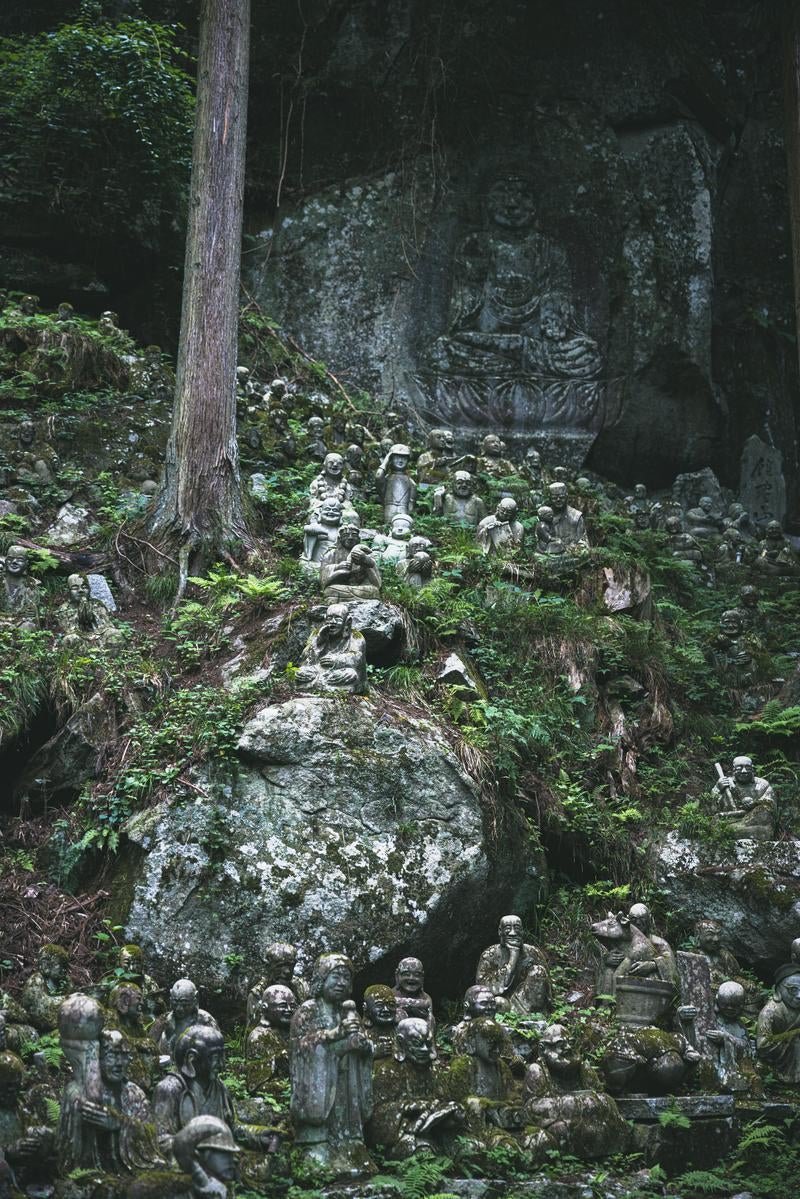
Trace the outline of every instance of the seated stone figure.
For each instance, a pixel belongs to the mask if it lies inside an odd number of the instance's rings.
[[[548,1011],[552,1002],[551,986],[544,956],[538,948],[523,941],[522,920],[516,915],[507,915],[500,920],[498,928],[499,943],[488,948],[482,953],[476,972],[476,983],[488,987],[496,997],[498,1011],[512,1011],[521,1015]]]
[[[192,1179],[192,1199],[228,1199],[233,1193],[231,1189],[237,1180],[239,1171],[238,1158],[241,1152],[234,1140],[229,1127],[222,1119],[209,1115],[201,1115],[192,1118],[176,1135],[173,1142],[174,1158],[179,1168]]]
[[[463,1107],[447,1098],[445,1071],[439,1065],[432,1036],[426,1021],[411,1017],[400,1020],[397,1026],[396,1046],[391,1054],[384,1055],[375,1065],[373,1071],[373,1114],[367,1126],[367,1137],[370,1144],[382,1145],[391,1158],[402,1159],[423,1151],[446,1153],[465,1124]]]
[[[719,817],[729,821],[738,839],[773,840],[775,836],[777,805],[773,790],[768,781],[755,775],[752,760],[743,754],[734,758],[732,775],[726,777],[718,765],[718,780],[715,784],[712,793],[717,802]]]
[[[154,979],[146,973],[144,954],[140,946],[134,943],[128,943],[120,947],[117,954],[117,966],[120,973],[115,972],[112,980],[109,985],[114,986],[118,979],[122,978],[135,984],[140,988],[142,996],[142,1013],[153,1018],[165,1012],[164,993]]]
[[[696,923],[695,930],[699,951],[707,960],[711,971],[712,982],[717,986],[726,980],[735,979],[741,974],[741,967],[736,957],[722,944],[723,932],[721,924],[716,920],[705,918]]]
[[[717,1017],[717,1027],[706,1030],[705,1037],[721,1089],[728,1093],[751,1092],[758,1093],[761,1088],[754,1069],[755,1045],[741,1021],[746,1006],[746,993],[744,987],[734,981],[725,981],[717,990],[714,1006]]]
[[[337,544],[326,551],[320,563],[320,582],[325,596],[330,602],[380,598],[381,576],[375,561],[366,546],[360,545],[360,531],[355,525],[345,525],[340,530]]]
[[[674,1094],[688,1084],[701,1062],[701,1054],[682,1034],[665,1030],[656,1026],[634,1026],[622,1025],[610,1033],[603,1048],[599,1064],[600,1072],[611,1095],[620,1095],[625,1093],[657,1095]]]
[[[754,565],[755,569],[765,575],[777,577],[797,577],[800,573],[800,559],[790,542],[785,537],[779,521],[770,521],[765,528],[763,537],[759,544],[759,553]]]
[[[522,545],[525,532],[521,523],[517,519],[517,503],[512,499],[507,497],[500,500],[494,513],[482,519],[476,528],[476,540],[485,555],[508,556]]]
[[[597,994],[617,998],[617,1014],[623,1022],[642,1023],[654,1023],[658,1017],[669,1010],[680,990],[674,955],[668,945],[660,938],[655,942],[623,912],[613,913],[609,912],[604,920],[594,923],[591,930],[601,947],[601,958],[596,984]],[[634,979],[637,986],[624,988],[624,1003],[618,987]]]
[[[672,555],[676,559],[698,565],[703,564],[703,554],[700,544],[693,535],[683,530],[681,518],[674,513],[666,517],[664,526],[667,534]]]
[[[555,536],[553,525],[555,515],[553,509],[548,505],[540,505],[537,509],[538,522],[536,528],[537,551],[543,554],[547,553],[551,541],[558,540]]]
[[[411,1017],[425,1020],[432,1034],[435,1034],[435,1022],[431,997],[424,991],[424,967],[419,958],[407,957],[401,960],[396,968],[394,993],[397,1001],[397,1020]]]
[[[167,1161],[173,1158],[175,1137],[195,1116],[212,1115],[223,1121],[230,1129],[236,1141],[248,1148],[270,1152],[277,1150],[278,1134],[274,1129],[239,1124],[230,1095],[219,1077],[224,1064],[224,1042],[222,1034],[215,1025],[192,1025],[181,1034],[175,1046],[173,1070],[155,1087],[153,1103],[159,1148]]]
[[[68,599],[56,611],[56,620],[59,628],[63,634],[62,645],[77,648],[87,643],[102,645],[112,645],[122,640],[121,631],[116,627],[108,610],[101,601],[93,598],[90,594],[87,580],[81,574],[73,574],[68,577]]]
[[[20,995],[20,1002],[34,1028],[41,1032],[52,1032],[58,1027],[61,1004],[67,995],[69,987],[69,956],[62,946],[47,944],[40,948],[37,955],[37,969],[28,978]]]
[[[395,563],[395,571],[410,587],[420,588],[428,584],[433,576],[434,568],[434,559],[429,550],[431,544],[428,539],[420,536],[412,536],[406,544],[406,556]]]
[[[300,561],[309,573],[316,572],[322,559],[327,552],[336,545],[341,527],[343,516],[342,507],[338,500],[329,498],[323,501],[315,511],[304,529],[304,543]]]
[[[614,1101],[609,1095],[601,1093],[599,1077],[594,1069],[579,1059],[570,1046],[566,1028],[558,1023],[545,1028],[539,1042],[539,1060],[528,1067],[524,1083],[525,1119],[547,1133],[560,1151],[584,1159],[593,1159],[624,1151],[628,1138],[627,1127]]]
[[[697,507],[689,508],[685,515],[687,529],[695,538],[708,538],[718,536],[721,530],[722,524],[721,514],[715,511],[713,498],[709,496],[703,496],[699,499]]]
[[[259,1090],[273,1078],[289,1078],[289,1030],[293,1014],[297,1007],[297,998],[287,985],[274,984],[263,989],[260,1000],[261,1012],[259,1021],[248,1035],[245,1043],[246,1075],[248,1085],[251,1090]]]
[[[413,517],[401,513],[395,515],[391,520],[389,537],[380,552],[380,566],[391,565],[396,569],[397,563],[406,558],[407,547],[412,536],[413,526]]]
[[[719,630],[713,641],[713,653],[718,664],[727,670],[733,684],[739,685],[752,679],[755,667],[755,656],[762,647],[757,637],[746,629],[744,619],[739,609],[729,609],[722,613],[719,622]]]
[[[420,455],[417,465],[417,477],[420,485],[427,485],[443,482],[449,475],[455,461],[454,438],[452,431],[444,428],[431,429],[428,435],[428,449]]]
[[[169,997],[170,1008],[163,1020],[154,1025],[150,1035],[158,1037],[159,1052],[164,1056],[173,1057],[176,1042],[185,1030],[196,1025],[206,1025],[218,1029],[216,1019],[208,1012],[200,1008],[197,988],[190,979],[179,979],[172,986]]]
[[[780,1081],[792,1084],[800,1083],[800,967],[795,961],[782,966],[776,971],[773,993],[759,1014],[756,1031],[756,1048],[758,1057]]]
[[[296,683],[299,687],[323,693],[333,693],[347,691],[357,694],[367,694],[366,667],[366,647],[363,635],[352,628],[352,619],[346,604],[332,604],[327,609],[323,623],[310,637],[303,652],[301,664],[295,676]]]
[[[373,1061],[393,1057],[397,1046],[396,1037],[398,1000],[394,990],[390,987],[382,984],[377,984],[367,988],[364,994],[363,1017],[363,1026],[373,1045]]]
[[[39,603],[36,583],[29,577],[29,551],[22,546],[11,545],[6,552],[2,582],[0,586],[0,613],[6,614],[24,630],[33,630],[39,628]]]
[[[507,447],[504,441],[496,434],[488,434],[482,439],[480,455],[478,459],[478,472],[493,479],[507,479],[514,478],[518,473],[517,469],[513,462],[505,456],[507,452]]]
[[[433,513],[465,527],[476,527],[486,515],[486,507],[483,501],[476,495],[473,477],[468,471],[460,470],[453,475],[452,488],[448,491],[444,486],[438,487],[434,493],[433,506]]]
[[[298,1003],[308,997],[306,984],[303,979],[295,974],[298,956],[297,946],[283,942],[276,942],[268,945],[263,954],[263,974],[254,984],[248,993],[247,1002],[247,1024],[250,1029],[259,1022],[261,1011],[261,998],[267,987],[278,984],[288,987],[293,991]]]
[[[47,1193],[46,1189],[37,1191],[27,1189],[29,1183],[33,1184],[42,1177],[52,1173],[55,1165],[55,1134],[49,1123],[44,1097],[33,1093],[36,1089],[29,1086],[26,1069],[18,1055],[0,1046],[0,1149],[15,1172],[18,1184],[24,1194]],[[3,1194],[2,1177],[0,1173],[0,1194]]]
[[[510,1034],[506,1028],[497,1023],[493,1015],[468,1016],[456,1026],[453,1035],[453,1048],[454,1056],[451,1062],[451,1069],[463,1091],[463,1097],[473,1096],[498,1102],[510,1100],[514,1087],[513,1077],[509,1063],[514,1057]]]
[[[335,500],[340,504],[344,520],[351,524],[360,525],[360,519],[352,504],[353,496],[352,488],[344,476],[344,457],[338,453],[327,453],[324,459],[321,473],[310,484],[310,510],[313,516],[327,500]]]
[[[568,552],[588,548],[588,539],[583,514],[577,509],[570,506],[568,502],[568,489],[565,482],[554,482],[548,486],[549,507],[553,509],[552,536],[561,541]]]

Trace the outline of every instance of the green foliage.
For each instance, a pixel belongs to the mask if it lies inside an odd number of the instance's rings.
[[[662,1127],[666,1129],[687,1129],[691,1127],[691,1120],[684,1113],[680,1111],[674,1100],[670,1107],[666,1109],[659,1114],[659,1122]]]
[[[42,1053],[47,1065],[54,1068],[60,1068],[66,1061],[60,1043],[60,1037],[58,1032],[42,1033],[37,1040],[24,1042],[21,1047],[21,1057],[25,1060],[29,1060],[34,1053]]]
[[[394,1184],[398,1186],[401,1199],[427,1199],[441,1189],[440,1185],[454,1165],[451,1158],[437,1156],[424,1152],[403,1161],[386,1163],[386,1169],[393,1172],[374,1176],[371,1181],[373,1186],[388,1185]]]
[[[77,20],[52,32],[0,41],[0,204],[31,204],[55,216],[62,214],[84,234],[128,236],[133,225],[140,237],[156,243],[163,222],[183,207],[190,165],[193,109],[191,82],[185,71],[186,57],[178,45],[176,29],[133,17],[116,23],[103,18],[100,4],[84,2]]]

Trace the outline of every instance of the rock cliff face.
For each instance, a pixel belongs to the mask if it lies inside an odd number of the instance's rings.
[[[206,986],[219,983],[231,967],[224,955],[234,950],[244,953],[246,970],[257,973],[265,946],[277,939],[302,944],[306,964],[319,952],[344,947],[361,969],[407,947],[426,953],[436,975],[453,968],[474,924],[496,916],[511,885],[513,854],[506,854],[503,873],[495,868],[475,785],[462,769],[455,753],[431,723],[382,712],[368,700],[352,702],[316,697],[300,697],[261,710],[244,728],[238,748],[242,761],[236,780],[223,788],[219,803],[163,804],[132,819],[127,834],[143,853],[127,929],[157,958],[167,973],[187,974]],[[203,779],[199,789],[213,794],[213,786]]]

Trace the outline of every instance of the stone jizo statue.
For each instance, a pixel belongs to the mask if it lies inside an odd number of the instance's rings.
[[[224,1121],[212,1115],[194,1116],[175,1136],[173,1142],[174,1158],[179,1168],[191,1178],[193,1199],[229,1199],[233,1194],[233,1186],[239,1177],[238,1161],[241,1151],[236,1144],[229,1127]]]
[[[416,483],[407,475],[411,454],[410,448],[406,444],[395,443],[389,449],[376,473],[376,486],[383,505],[385,524],[391,524],[393,517],[399,514],[408,515],[413,513],[416,496]]]
[[[551,986],[544,956],[538,948],[524,942],[521,919],[513,914],[501,918],[498,928],[499,943],[486,949],[481,956],[476,972],[476,982],[489,988],[496,997],[497,1011],[512,1011],[522,1015],[549,1010],[552,1001]]]
[[[476,540],[485,555],[508,556],[522,545],[524,538],[524,528],[517,518],[517,503],[512,499],[507,497],[500,500],[494,514],[487,516],[481,520],[476,529]]]
[[[39,604],[36,584],[29,574],[30,555],[26,548],[18,545],[11,545],[6,552],[2,582],[0,589],[0,612],[7,613],[23,630],[36,630],[39,626]]]
[[[56,611],[56,621],[63,635],[62,644],[76,649],[87,642],[102,645],[112,645],[122,640],[122,634],[116,626],[105,605],[91,596],[87,580],[81,574],[73,574],[68,577],[68,599]]]
[[[721,766],[717,764],[718,779],[714,786],[712,793],[717,803],[718,815],[730,823],[738,839],[774,840],[777,814],[777,805],[773,790],[768,781],[755,775],[752,759],[744,754],[733,759],[732,775],[726,777]]]
[[[259,1021],[261,1009],[261,998],[266,988],[275,984],[280,984],[290,988],[299,1003],[307,997],[305,984],[301,978],[295,975],[298,953],[297,947],[286,942],[277,942],[269,945],[263,953],[263,976],[252,986],[247,999],[247,1026],[253,1026]]]
[[[444,486],[437,487],[434,493],[433,512],[465,527],[476,527],[486,517],[486,505],[475,493],[475,487],[472,475],[467,470],[458,470],[453,476],[452,488],[448,491]]]
[[[681,561],[685,561],[698,565],[703,564],[703,554],[700,544],[693,535],[683,530],[682,519],[677,515],[673,514],[666,517],[664,526],[668,537],[672,556]]]
[[[488,434],[482,439],[478,468],[479,473],[486,475],[493,479],[505,479],[517,476],[517,469],[513,462],[505,456],[507,452],[507,447],[504,441],[496,434]]]
[[[800,560],[793,547],[785,537],[780,522],[771,520],[765,527],[763,537],[759,544],[759,554],[754,567],[763,574],[776,577],[797,577],[800,573]]]
[[[707,538],[716,536],[720,533],[722,522],[721,515],[715,511],[713,498],[709,496],[701,496],[696,507],[688,509],[685,518],[688,531],[694,536],[700,538]]]
[[[180,1037],[190,1026],[205,1025],[218,1030],[217,1022],[210,1013],[200,1008],[198,992],[194,983],[188,979],[179,979],[172,986],[169,996],[170,1008],[165,1017],[160,1031],[159,1044],[160,1053],[164,1056],[174,1057],[175,1044]]]
[[[718,1022],[716,1027],[707,1030],[705,1036],[721,1090],[734,1093],[752,1091],[756,1082],[753,1064],[755,1057],[755,1045],[742,1023],[747,998],[744,987],[737,982],[729,980],[720,985],[716,994],[714,1007]]]
[[[382,984],[377,984],[367,988],[364,994],[363,1021],[364,1028],[373,1045],[373,1060],[393,1057],[396,1049],[396,1033],[398,1000],[394,990],[390,987]]]
[[[332,602],[380,598],[381,576],[374,558],[366,546],[360,544],[360,530],[354,525],[345,525],[340,529],[337,544],[326,551],[320,563],[320,582],[326,599]]]
[[[37,969],[28,978],[20,995],[20,1002],[32,1026],[41,1032],[52,1032],[58,1027],[60,1009],[69,989],[69,955],[62,946],[47,944],[41,947],[37,955]]]
[[[341,505],[343,518],[352,524],[359,525],[360,520],[352,504],[353,495],[351,486],[344,477],[344,457],[338,453],[328,453],[324,459],[321,473],[310,484],[310,509],[312,514],[316,513],[325,501],[333,499]]]
[[[247,1063],[247,1082],[251,1089],[257,1090],[272,1078],[287,1078],[289,1073],[289,1032],[291,1020],[298,1005],[296,997],[287,985],[273,984],[264,989],[260,997],[260,1019],[248,1035],[245,1044],[245,1056]]]
[[[397,1001],[397,1020],[413,1017],[425,1020],[432,1034],[435,1034],[435,1022],[431,997],[424,991],[424,968],[421,960],[415,957],[406,957],[401,960],[396,968],[394,993]]]
[[[352,996],[353,964],[343,954],[324,954],[316,960],[311,987],[312,997],[297,1009],[291,1023],[291,1110],[295,1131],[295,1146],[318,1164],[344,1174],[357,1174],[370,1167],[364,1143],[364,1125],[372,1115],[372,1044],[350,1009],[343,1006]]]
[[[298,687],[323,693],[347,691],[357,694],[367,694],[366,665],[366,647],[363,635],[352,627],[352,617],[346,604],[337,603],[329,605],[322,625],[310,637],[304,650],[301,665],[295,677]]]
[[[400,513],[392,518],[390,525],[390,534],[380,553],[380,565],[391,565],[396,568],[397,563],[405,559],[407,548],[413,532],[413,517]]]
[[[563,543],[567,550],[588,548],[588,541],[583,514],[577,509],[570,506],[568,502],[568,489],[565,482],[553,482],[548,488],[549,506],[553,511],[552,531],[553,537],[558,539]]]
[[[442,482],[448,477],[455,461],[454,437],[451,430],[443,428],[431,429],[428,438],[428,448],[419,458],[417,465],[417,477],[420,485],[428,485]]]
[[[412,536],[406,544],[406,556],[395,563],[395,570],[398,575],[403,578],[410,587],[420,588],[428,584],[433,576],[435,566],[433,555],[429,552],[430,542],[426,537]]]
[[[800,966],[793,962],[782,966],[776,972],[773,994],[759,1014],[756,1033],[756,1046],[758,1058],[769,1067],[772,1073],[781,1081],[792,1084],[800,1083]]]
[[[319,564],[326,553],[336,545],[343,519],[343,511],[338,499],[328,498],[321,503],[312,516],[304,529],[304,544],[300,562],[314,571],[319,568]]]

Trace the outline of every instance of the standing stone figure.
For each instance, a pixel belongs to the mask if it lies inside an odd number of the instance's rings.
[[[428,435],[428,449],[420,455],[417,465],[417,477],[420,485],[428,485],[443,482],[448,476],[455,461],[454,444],[454,437],[451,430],[443,428],[431,429]]]
[[[517,518],[517,503],[512,499],[507,497],[500,500],[494,513],[482,519],[476,528],[476,540],[484,554],[506,556],[521,546],[524,539],[524,528]]]
[[[721,767],[717,766],[719,776],[712,793],[717,802],[719,816],[729,821],[738,839],[774,840],[777,808],[774,792],[768,781],[755,775],[751,758],[742,754],[734,758],[732,776],[725,776]]]
[[[122,640],[122,635],[115,625],[105,605],[91,596],[87,580],[81,574],[73,574],[68,577],[68,599],[56,611],[56,621],[63,634],[63,645],[76,648],[88,641],[102,645],[116,643]]]
[[[336,545],[342,523],[343,513],[342,506],[336,498],[327,498],[315,509],[304,529],[304,541],[301,562],[311,571],[316,570],[325,554]]]
[[[447,491],[444,486],[437,487],[434,493],[433,504],[434,514],[441,516],[465,527],[477,527],[486,515],[486,507],[483,501],[474,494],[474,481],[472,475],[466,470],[455,471],[451,490]]]
[[[322,954],[316,961],[311,986],[312,997],[298,1008],[291,1023],[291,1111],[295,1128],[295,1144],[320,1165],[345,1173],[360,1173],[369,1166],[362,1129],[372,1114],[372,1045],[356,1018],[344,1007],[352,992],[353,966],[344,954]]]
[[[476,983],[488,987],[496,997],[498,1011],[512,1011],[522,1015],[549,1010],[552,1000],[550,979],[543,954],[538,948],[523,941],[522,922],[517,915],[508,915],[501,918],[498,928],[499,944],[490,947],[482,953],[476,972]]]
[[[588,548],[588,541],[583,514],[577,509],[570,506],[568,502],[568,488],[565,482],[554,482],[548,487],[549,505],[553,510],[552,533],[554,538],[560,540],[568,551],[571,548]]]
[[[392,445],[380,465],[375,476],[378,493],[383,503],[385,524],[391,524],[393,517],[399,514],[409,515],[413,513],[416,496],[416,485],[407,473],[411,454],[410,448],[406,445],[398,443]]]
[[[781,1081],[793,1084],[800,1083],[800,966],[793,962],[782,966],[776,972],[773,994],[761,1011],[757,1022],[756,1045],[758,1056]]]
[[[755,1056],[755,1047],[741,1021],[746,1006],[746,993],[744,987],[734,981],[725,981],[717,990],[714,1006],[718,1020],[716,1028],[708,1029],[705,1036],[721,1089],[727,1092],[741,1092],[750,1091],[756,1081],[753,1063]]]
[[[159,1049],[162,1055],[173,1057],[177,1039],[190,1027],[196,1025],[207,1025],[218,1030],[217,1021],[210,1013],[200,1008],[197,988],[190,979],[179,979],[173,985],[170,991],[170,1009],[167,1013],[160,1030]]]
[[[20,545],[11,545],[6,552],[2,582],[0,589],[0,612],[8,613],[23,630],[36,630],[39,626],[39,610],[36,584],[29,576],[29,551]]]
[[[174,1157],[179,1168],[191,1178],[193,1199],[228,1199],[233,1193],[232,1187],[238,1177],[238,1158],[241,1152],[235,1142],[228,1126],[222,1119],[209,1115],[200,1115],[192,1118],[175,1137],[173,1143]]]
[[[322,624],[310,637],[303,652],[301,665],[296,674],[295,681],[299,687],[324,693],[347,691],[357,694],[367,694],[366,669],[366,646],[363,634],[352,628],[352,617],[346,604],[336,603],[328,607]]]
[[[406,957],[401,960],[396,968],[394,993],[397,1001],[397,1019],[416,1018],[425,1020],[432,1035],[436,1032],[432,998],[424,991],[424,968],[420,959],[413,957]]]

